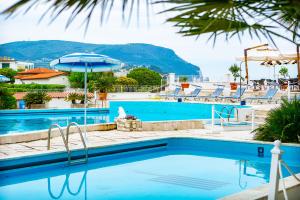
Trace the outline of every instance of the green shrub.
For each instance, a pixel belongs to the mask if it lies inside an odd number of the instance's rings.
[[[64,90],[66,86],[65,85],[57,84],[4,84],[3,87],[5,87],[9,89],[10,91],[19,92],[25,92],[33,90]]]
[[[25,95],[24,100],[26,104],[27,107],[30,108],[32,104],[45,104],[45,103],[50,101],[51,99],[51,98],[47,93],[42,91],[37,91],[39,92],[30,92]]]
[[[14,75],[15,76],[17,75],[17,71],[14,70],[10,68],[3,68],[1,69],[0,70],[0,74],[5,76],[10,79],[10,83],[14,83],[15,81]]]
[[[109,90],[113,89],[113,86],[115,83],[116,78],[109,76],[104,76],[99,78],[93,82],[93,89],[104,93],[109,91]]]
[[[120,77],[116,79],[115,84],[118,85],[128,86],[129,85],[138,85],[138,83],[135,79],[127,77]]]
[[[255,139],[265,141],[273,141],[278,139],[282,141],[282,142],[286,142],[299,143],[300,135],[300,101],[295,99],[289,102],[284,98],[280,107],[272,110],[268,114],[265,123],[254,130],[255,134]]]
[[[84,88],[84,72],[71,72],[69,76],[68,77],[70,84],[72,88]],[[111,72],[91,72],[87,74],[87,79],[88,87],[91,88],[91,87],[95,81],[101,77],[113,77],[113,73]]]
[[[0,109],[15,109],[17,106],[16,102],[16,98],[13,95],[13,93],[9,92],[7,88],[2,88],[0,85]]]
[[[75,93],[69,93],[67,97],[66,96],[65,101],[70,101],[74,104],[75,104],[77,99],[78,99],[79,94],[74,92]]]
[[[159,85],[161,84],[161,80],[162,78],[160,74],[154,71],[147,68],[141,67],[143,68],[138,68],[131,70],[127,76],[127,77],[135,79],[138,83],[140,85]]]

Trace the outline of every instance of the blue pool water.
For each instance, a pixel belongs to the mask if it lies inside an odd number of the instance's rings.
[[[144,121],[180,120],[197,119],[211,119],[211,104],[182,103],[172,102],[143,102],[121,101],[113,101],[109,103],[111,108],[107,111],[96,109],[91,109],[88,111],[87,124],[95,124],[100,123],[113,122],[115,117],[118,115],[118,107],[121,106],[125,109],[126,113],[133,115]],[[53,110],[46,110],[38,112],[30,110],[10,111],[0,111],[0,135],[7,134],[12,134],[16,133],[41,130],[48,129],[51,124],[56,123],[62,126],[66,126],[71,122],[76,122],[79,124],[84,124],[83,109],[69,109],[57,110],[51,109]],[[224,105],[215,105],[217,110],[221,110]]]
[[[249,143],[193,139],[166,139],[162,140],[149,141],[90,150],[90,154],[98,154],[102,156],[91,157],[88,164],[67,167],[63,164],[56,164],[41,166],[30,169],[18,169],[8,172],[0,172],[0,199],[23,199],[28,196],[32,199],[103,199],[107,200],[116,199],[150,199],[170,199],[174,200],[185,199],[217,199],[247,189],[256,187],[268,182],[270,165],[270,151],[272,145]],[[283,159],[287,162],[294,172],[300,172],[300,147],[285,147]],[[257,157],[257,147],[264,147],[265,157]],[[21,158],[16,163],[29,162]],[[53,154],[50,159],[54,159],[58,156]],[[139,146],[139,150],[131,150]],[[284,170],[284,176],[289,175]],[[145,148],[151,145],[153,148]]]

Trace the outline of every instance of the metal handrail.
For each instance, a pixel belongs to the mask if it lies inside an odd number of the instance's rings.
[[[50,146],[51,134],[52,128],[57,127],[62,138],[64,143],[64,145],[68,154],[68,161],[69,163],[71,159],[70,155],[70,151],[68,145],[68,144],[64,135],[62,128],[57,124],[53,124],[49,127],[48,134],[47,149],[48,150],[50,150]]]
[[[67,127],[66,140],[67,145],[69,141],[70,127],[73,126],[77,127],[77,128],[79,132],[80,137],[85,151],[85,161],[87,164],[88,158],[88,151],[84,137],[83,137],[81,129],[79,125],[75,122],[71,122]],[[69,160],[69,165],[71,161],[72,160]]]

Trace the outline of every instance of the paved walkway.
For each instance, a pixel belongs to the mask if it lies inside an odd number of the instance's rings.
[[[194,129],[192,130],[164,131],[155,131],[133,132],[124,132],[115,130],[109,131],[97,131],[88,133],[88,147],[97,147],[110,145],[131,142],[146,140],[156,139],[170,137],[189,137],[202,138],[215,139],[232,140],[247,141],[252,140],[253,134],[248,131],[231,131],[216,133],[211,133],[210,130],[204,129]],[[31,155],[49,152],[47,149],[47,140],[37,140],[37,141],[0,145],[0,160],[10,158],[22,156]],[[63,142],[61,137],[56,137],[51,139],[51,151],[64,151],[65,149]],[[70,149],[77,149],[82,148],[82,144],[80,138],[78,134],[72,134],[69,139]]]

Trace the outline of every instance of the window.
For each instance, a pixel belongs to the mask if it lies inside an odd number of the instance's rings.
[[[10,67],[10,63],[2,63],[2,68],[9,68]]]

